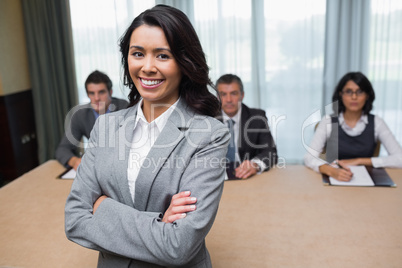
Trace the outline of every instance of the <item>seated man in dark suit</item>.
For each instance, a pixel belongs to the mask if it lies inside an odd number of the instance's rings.
[[[56,159],[62,164],[77,169],[81,161],[81,157],[79,155],[80,140],[84,137],[89,138],[92,129],[99,115],[127,108],[128,104],[127,100],[118,99],[112,97],[112,82],[107,75],[99,71],[93,71],[88,77],[85,82],[85,86],[87,94],[90,100],[90,103],[83,105],[76,105],[69,113],[69,117],[66,121],[67,125],[65,130],[65,134],[62,139],[56,151]]]
[[[277,150],[268,125],[268,121],[264,110],[256,109],[252,109],[241,103],[244,97],[243,83],[238,76],[231,74],[225,74],[218,79],[216,83],[217,90],[220,96],[222,107],[222,121],[227,124],[232,137],[228,149],[227,160],[231,163],[236,162],[239,164],[234,171],[236,177],[243,179],[248,178],[256,174],[268,170],[276,164],[278,159],[277,154]]]

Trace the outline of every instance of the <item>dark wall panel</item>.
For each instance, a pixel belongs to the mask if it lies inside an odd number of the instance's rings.
[[[0,178],[7,182],[16,178],[27,172],[38,165],[38,152],[33,103],[32,94],[31,89],[23,92],[8,95],[0,97],[0,146],[1,150],[0,157]]]

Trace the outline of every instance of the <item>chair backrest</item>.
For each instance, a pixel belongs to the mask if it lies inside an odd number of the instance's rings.
[[[379,141],[377,141],[377,145],[374,151],[373,156],[374,157],[378,157],[379,155],[381,144],[381,142]]]

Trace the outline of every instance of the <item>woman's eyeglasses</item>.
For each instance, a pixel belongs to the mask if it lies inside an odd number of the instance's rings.
[[[352,97],[354,93],[355,94],[359,97],[360,96],[362,96],[366,93],[363,90],[359,89],[355,91],[354,91],[350,89],[346,89],[348,90],[343,90],[342,93],[342,95],[345,95],[349,97]]]

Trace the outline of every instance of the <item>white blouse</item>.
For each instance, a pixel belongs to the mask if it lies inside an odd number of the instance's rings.
[[[134,203],[135,191],[135,184],[140,170],[142,166],[156,165],[151,159],[147,159],[147,156],[151,148],[160,134],[167,122],[169,117],[179,102],[180,98],[156,119],[149,123],[148,122],[145,117],[142,110],[142,99],[138,104],[136,121],[135,122],[134,133],[129,154],[127,173],[128,180],[128,184],[131,196]]]
[[[381,142],[388,153],[388,156],[378,157],[372,157],[371,160],[374,168],[402,168],[402,149],[401,147],[384,121],[376,115],[374,117],[374,130],[375,140]],[[329,164],[318,156],[324,151],[327,139],[329,138],[332,130],[331,118],[328,114],[320,122],[314,134],[313,139],[310,145],[307,149],[307,152],[304,157],[304,162],[306,166],[318,172],[319,172],[319,166],[325,164]],[[339,119],[339,123],[344,131],[350,136],[358,136],[364,131],[366,126],[368,123],[368,119],[367,115],[362,115],[355,127],[352,128],[345,123],[343,113],[340,113],[338,119]]]

